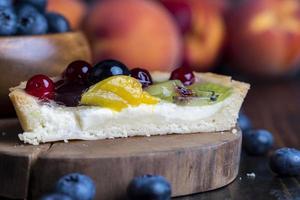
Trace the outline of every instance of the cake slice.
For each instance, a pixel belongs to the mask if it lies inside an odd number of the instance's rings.
[[[24,82],[17,87],[11,88],[9,96],[15,108],[18,117],[24,131],[19,137],[23,142],[35,145],[46,142],[74,140],[91,140],[126,137],[133,136],[145,136],[175,134],[181,134],[222,131],[229,130],[235,126],[240,108],[250,86],[248,84],[232,80],[231,77],[207,73],[193,73],[195,80],[191,85],[187,86],[174,80],[169,82],[170,73],[152,72],[152,77],[154,84],[148,86],[142,89],[135,81],[133,77],[123,75],[113,76],[87,88],[80,96],[78,105],[68,106],[59,103],[51,98],[46,100],[33,95],[27,91],[28,83]],[[170,93],[170,86],[176,90],[174,94]],[[51,78],[53,82],[57,81],[60,77],[56,78]],[[112,85],[120,82],[124,85]]]

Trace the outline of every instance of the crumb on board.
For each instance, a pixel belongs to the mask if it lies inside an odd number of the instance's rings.
[[[230,131],[234,134],[238,133],[237,132],[237,128],[236,130],[235,128]]]
[[[255,178],[256,176],[256,174],[252,172],[253,173],[249,173],[245,174],[247,175],[247,177],[251,178]]]

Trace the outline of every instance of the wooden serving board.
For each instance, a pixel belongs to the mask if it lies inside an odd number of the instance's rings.
[[[97,200],[103,200],[124,199],[127,185],[133,177],[145,174],[158,174],[166,177],[172,183],[172,196],[178,196],[212,190],[226,185],[233,181],[238,174],[241,145],[241,130],[213,133],[204,133],[180,135],[141,137],[92,141],[74,141],[67,143],[62,142],[35,146],[21,144],[16,135],[22,131],[16,118],[8,120],[0,120],[0,196],[21,199],[27,198],[36,199],[52,189],[54,184],[62,175],[73,172],[79,172],[89,175],[95,181],[97,190]]]

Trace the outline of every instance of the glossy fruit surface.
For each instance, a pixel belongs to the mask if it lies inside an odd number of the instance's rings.
[[[55,85],[52,80],[48,77],[44,75],[36,75],[31,78],[28,81],[26,85],[25,91],[29,94],[33,96],[37,97],[40,99],[54,99]]]
[[[251,154],[252,155],[263,155],[265,154],[272,148],[274,141],[272,134],[268,131],[266,130],[260,129],[258,130],[251,130],[246,132],[248,133],[244,135],[243,140],[243,145],[247,153]]]
[[[171,80],[167,81],[154,84],[144,89],[151,95],[166,101],[173,102],[174,98],[174,97],[179,95],[177,90],[179,86],[180,87],[184,87],[184,85],[178,80]]]
[[[17,33],[21,35],[31,35],[46,34],[48,30],[48,24],[47,20],[44,15],[43,15],[37,11],[34,7],[26,4],[21,4],[18,9],[17,7],[18,21],[18,31]]]
[[[295,176],[300,175],[300,151],[296,149],[292,148],[282,148],[277,150],[276,150],[272,155],[270,159],[270,167],[272,171],[280,175],[287,176]]]
[[[33,6],[41,12],[45,12],[47,4],[47,0],[16,0],[19,1],[25,4],[29,4]]]
[[[48,23],[48,32],[51,33],[61,33],[70,31],[70,25],[67,19],[63,16],[59,14],[55,13],[47,13],[46,16]]]
[[[96,191],[96,189],[93,180],[89,177],[85,175],[77,173],[72,173],[64,176],[58,180],[55,187],[55,191],[59,193],[65,194],[69,196],[74,200],[90,200],[94,199]]]
[[[9,7],[0,7],[0,35],[3,36],[14,35],[17,31],[17,17],[13,9]]]
[[[72,82],[82,83],[83,84],[88,82],[88,78],[89,72],[92,67],[88,62],[81,60],[76,60],[78,61],[73,61],[73,62],[69,64],[65,71],[63,73],[63,79],[65,79]]]
[[[128,107],[129,105],[133,106],[137,106],[143,103],[148,104],[158,104],[158,99],[149,95],[147,92],[143,91],[142,86],[138,80],[129,76],[120,75],[118,76],[113,76],[102,81],[92,86],[87,92],[83,94],[81,101],[82,104],[87,105],[91,105],[105,107],[118,111],[122,110],[124,108]]]
[[[219,84],[213,83],[202,83],[198,82],[200,83],[196,83],[188,87],[190,89],[195,93],[197,97],[202,97],[207,99],[207,103],[209,104],[216,103],[222,101],[231,95],[232,91],[232,88],[224,86]]]
[[[127,196],[128,196],[130,200],[169,200],[171,197],[171,186],[170,184],[164,177],[160,176],[149,175],[145,175],[143,176],[137,177],[132,180],[129,185],[127,189]]]
[[[147,70],[140,68],[135,68],[130,71],[131,72],[131,76],[137,79],[142,84],[143,88],[153,84],[152,78],[150,74]]]
[[[56,103],[70,107],[75,107],[79,105],[81,98],[82,94],[89,88],[86,85],[75,82],[61,81],[63,82],[58,83],[54,83],[58,86],[56,86],[56,91],[54,101],[55,99]]]
[[[103,80],[112,76],[121,75],[130,75],[130,72],[126,66],[122,63],[118,61],[114,60],[103,60],[94,66],[91,70],[89,76],[89,81],[91,84],[95,84]]]
[[[170,81],[171,80],[180,80],[183,84],[187,86],[192,85],[195,81],[195,76],[192,70],[187,67],[180,67],[176,69],[171,73]]]
[[[42,200],[73,200],[72,198],[66,195],[57,193],[52,193],[54,194],[49,194],[44,196],[41,198],[39,199]]]

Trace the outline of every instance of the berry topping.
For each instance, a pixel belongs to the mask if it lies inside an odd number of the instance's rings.
[[[23,35],[32,35],[43,34],[47,33],[48,27],[48,23],[45,17],[40,13],[32,6],[28,4],[22,4],[17,8],[18,12],[18,34]]]
[[[130,72],[126,66],[122,63],[118,61],[114,60],[104,60],[95,65],[90,71],[89,76],[89,80],[90,84],[95,84],[103,80],[112,76],[119,75],[130,75]]]
[[[135,68],[131,70],[131,76],[137,79],[138,80],[139,80],[143,87],[148,87],[148,86],[153,84],[151,75],[150,74],[147,70],[139,68]]]
[[[145,175],[143,176],[137,177],[132,180],[129,185],[127,189],[127,194],[130,200],[140,200],[142,199],[145,200],[169,200],[171,197],[171,186],[169,182],[163,177],[161,176],[149,175]]]
[[[82,94],[88,89],[86,85],[75,82],[70,82],[62,80],[59,81],[55,83],[56,87],[56,91],[55,100],[58,104],[64,105],[70,107],[74,107],[78,106],[81,99]]]
[[[29,94],[33,96],[37,97],[40,99],[54,99],[55,85],[52,80],[48,77],[44,75],[36,75],[31,78],[28,81],[26,85],[25,91]]]
[[[77,173],[72,173],[66,175],[59,179],[57,183],[56,184],[55,191],[58,193],[64,194],[69,196],[74,200],[90,200],[94,199],[96,191],[96,189],[93,180],[89,177],[85,175]]]
[[[72,82],[83,83],[87,83],[88,77],[89,72],[92,67],[91,66],[88,62],[80,60],[78,60],[69,64],[67,68],[64,72],[63,74],[63,78],[67,80]]]
[[[59,14],[55,13],[47,13],[46,16],[48,22],[49,30],[47,30],[51,33],[61,33],[70,31],[70,25],[66,18],[63,16]]]
[[[1,7],[0,10],[0,35],[3,36],[12,35],[16,33],[17,31],[17,18],[15,13],[12,8],[6,7]]]
[[[192,70],[186,67],[182,67],[175,69],[171,74],[170,80],[180,80],[183,84],[187,86],[192,85],[195,81],[195,77]]]

